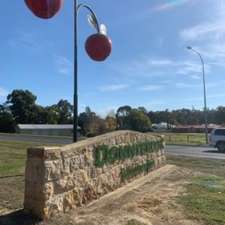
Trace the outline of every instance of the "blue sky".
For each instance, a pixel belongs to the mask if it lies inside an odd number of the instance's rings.
[[[103,1],[93,0],[83,1],[91,5],[97,13],[99,20],[107,25],[109,34],[113,43],[113,51],[111,57],[103,63],[97,63],[90,60],[84,50],[84,44],[87,37],[95,31],[88,24],[86,19],[87,11],[81,11],[79,17],[79,112],[87,105],[100,114],[103,114],[124,104],[128,104],[134,107],[143,106],[150,110],[173,109],[185,107],[201,109],[203,104],[203,92],[200,62],[198,56],[184,49],[189,44],[201,52],[206,62],[206,73],[208,106],[212,108],[224,104],[225,88],[225,0],[133,0],[119,1],[107,0]],[[50,20],[42,20],[33,16],[22,1],[15,1],[1,0],[0,25],[1,29],[0,42],[0,102],[4,102],[8,93],[14,89],[28,89],[37,95],[39,105],[52,105],[62,98],[72,101],[73,87],[73,19],[72,0],[66,0],[63,8],[57,16]]]

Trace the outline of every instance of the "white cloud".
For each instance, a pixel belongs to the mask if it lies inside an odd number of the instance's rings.
[[[154,91],[161,90],[165,87],[162,85],[157,85],[151,84],[153,85],[146,85],[140,88],[140,90],[145,91]]]
[[[171,60],[167,59],[150,59],[148,62],[149,65],[156,66],[162,66],[173,65],[173,62]]]
[[[56,56],[55,59],[55,61],[58,73],[65,75],[71,75],[73,71],[73,65],[71,61],[67,58],[63,56]]]
[[[105,117],[110,116],[114,117],[116,112],[116,110],[121,106],[107,106],[105,107],[103,108],[105,109],[101,109],[96,111],[97,115],[98,115],[102,118],[107,118]]]
[[[173,0],[175,1],[170,1],[167,3],[160,4],[154,7],[153,10],[154,11],[164,11],[173,9],[177,7],[182,6],[187,3],[191,1],[189,0]]]
[[[7,96],[9,92],[5,89],[0,87],[0,97],[6,97]]]
[[[199,50],[202,54],[208,61],[209,66],[210,65],[213,65],[225,67],[224,61],[225,59],[225,42],[216,41],[214,42],[209,42],[204,45],[200,47],[198,47]]]
[[[225,17],[225,8],[220,5],[216,6],[216,12],[213,18],[208,20],[210,21],[197,24],[195,26],[184,28],[179,34],[182,41],[188,43],[188,45],[193,45],[193,47],[201,53],[208,65],[215,65],[224,67],[225,53],[225,23],[224,25]]]
[[[225,35],[225,24],[224,26],[225,12],[224,14],[225,7],[224,0],[221,0],[221,4],[220,5],[220,1],[215,1],[214,5],[211,3],[207,5],[209,6],[211,10],[204,22],[202,22],[193,26],[185,28],[180,32],[180,36],[183,40],[188,41],[200,41],[202,44],[202,41],[207,40],[207,41],[212,40],[223,40]]]
[[[219,93],[217,94],[207,94],[207,99],[214,99],[223,98],[225,97],[225,93]],[[202,102],[203,98],[203,94],[202,96],[191,97],[189,98],[185,98],[185,102],[190,102],[197,101]]]
[[[126,84],[109,84],[111,85],[106,85],[99,88],[100,91],[105,92],[110,92],[122,90],[126,89],[130,86]]]
[[[196,83],[190,83],[178,82],[174,84],[176,85],[175,86],[178,88],[203,88],[203,86],[202,82]],[[209,88],[215,88],[221,86],[223,86],[225,84],[224,80],[223,82],[216,82],[206,83],[206,87]]]
[[[146,57],[126,62],[122,62],[114,63],[111,67],[112,70],[116,70],[116,72],[123,76],[130,77],[156,77],[172,75],[172,76],[177,74],[182,75],[191,75],[189,76],[196,75],[202,73],[202,67],[199,60],[197,59],[193,61],[189,60],[190,61],[184,60],[185,61],[179,60],[181,61],[162,58],[150,58]],[[205,69],[208,74],[211,70],[211,66],[207,64],[206,63],[205,68]]]
[[[144,102],[141,103],[135,106],[136,108],[140,106],[141,105],[143,105],[146,109],[150,111],[151,110],[155,111],[156,110],[164,110],[166,107],[167,101],[166,103],[164,98],[161,98],[157,97],[157,99],[152,101]]]
[[[194,88],[199,87],[199,88],[203,85],[199,84],[194,84],[188,83],[178,82],[175,84],[176,88],[182,88],[180,89],[187,88]]]
[[[223,36],[225,35],[225,28],[224,23],[225,22],[221,23],[223,21],[215,21],[217,22],[212,22],[201,24],[182,30],[180,33],[181,38],[186,41],[198,41],[207,39],[211,38],[215,39],[219,39]]]
[[[43,43],[39,44],[41,43],[37,41],[33,33],[25,32],[21,32],[14,37],[8,40],[8,44],[12,47],[23,47],[28,48],[35,51],[40,50]]]
[[[197,59],[195,62],[191,61],[189,61],[179,62],[177,68],[176,73],[178,74],[185,75],[190,74],[191,76],[192,77],[194,73],[202,73],[202,66],[200,62],[200,58],[198,63]],[[205,64],[205,71],[206,73],[210,73],[211,69],[211,66],[207,64]]]

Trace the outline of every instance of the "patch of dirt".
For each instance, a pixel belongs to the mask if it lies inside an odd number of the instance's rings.
[[[24,189],[24,177],[22,176],[16,176],[14,177],[4,178],[0,178],[0,215],[2,215],[8,212],[8,213],[15,210],[19,209],[23,207]]]
[[[35,224],[42,225],[129,225],[127,224],[137,225],[141,224],[146,225],[201,225],[199,221],[195,221],[187,220],[182,207],[176,203],[175,198],[180,194],[184,193],[184,184],[188,183],[187,179],[195,175],[193,171],[171,165],[167,165],[153,172],[148,175],[134,181],[121,188],[82,208],[79,208],[66,214],[60,215],[47,222],[35,222]],[[19,224],[27,225],[31,225],[31,223],[14,223],[10,221],[15,221],[15,218],[10,220],[10,215],[5,217],[5,221],[8,221],[6,225],[21,225]],[[128,221],[138,221],[136,222],[130,222]],[[0,225],[1,223],[1,216],[0,218]]]
[[[187,220],[184,215],[182,207],[176,203],[175,199],[177,196],[185,191],[183,187],[186,182],[187,184],[187,177],[190,177],[194,175],[192,171],[174,166],[168,165],[123,187],[103,197],[99,200],[92,203],[85,207],[78,209],[75,211],[60,218],[56,218],[49,222],[49,224],[54,225],[70,224],[77,225],[123,225],[130,224],[127,222],[132,220],[137,221],[141,224],[150,225],[200,225],[199,220],[198,222]]]

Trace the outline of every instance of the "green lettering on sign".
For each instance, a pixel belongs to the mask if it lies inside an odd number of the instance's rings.
[[[121,174],[120,172],[121,180],[123,183],[126,180],[128,180],[140,174],[145,173],[145,174],[149,172],[150,170],[151,169],[152,169],[154,165],[154,161],[152,160],[146,160],[146,163],[138,165],[128,167],[124,169],[121,169]]]
[[[95,164],[96,167],[101,167],[107,164],[112,164],[116,162],[117,161],[123,161],[127,159],[131,159],[136,156],[141,156],[145,155],[149,153],[156,152],[163,148],[163,144],[162,140],[158,141],[151,141],[139,142],[122,146],[114,146],[110,147],[106,145],[101,145],[96,148],[94,152],[94,156]]]

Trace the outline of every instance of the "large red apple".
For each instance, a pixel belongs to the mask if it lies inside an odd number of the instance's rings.
[[[60,9],[62,7],[63,3],[64,0],[25,0],[25,2],[29,9],[37,16],[44,19],[48,19],[53,17]]]
[[[103,61],[111,54],[112,48],[112,43],[109,37],[103,34],[99,33],[89,36],[88,38],[85,45],[86,51],[90,58],[96,61]]]

